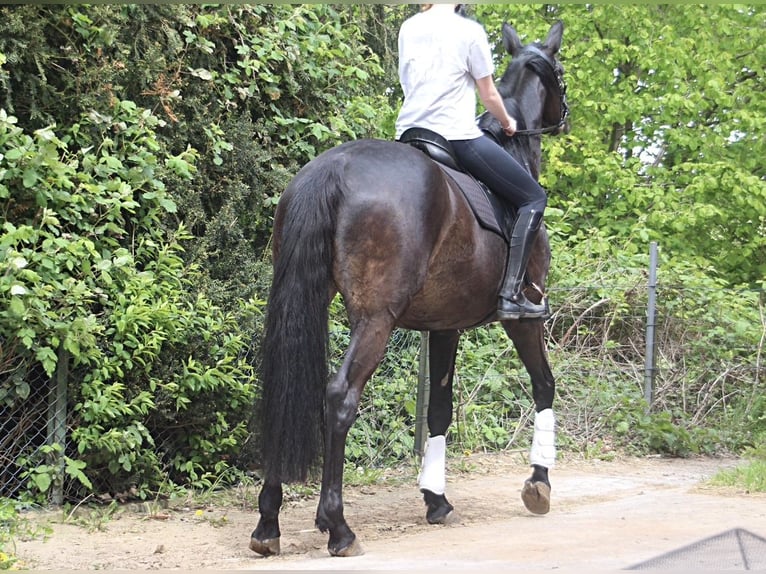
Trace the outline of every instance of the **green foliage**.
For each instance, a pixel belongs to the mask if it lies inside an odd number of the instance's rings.
[[[644,414],[635,408],[618,412],[611,422],[615,436],[625,447],[629,453],[641,454],[649,452],[681,457],[696,454],[714,454],[721,451],[722,445],[714,429],[694,426],[682,416],[674,416],[668,412]]]
[[[748,462],[733,468],[719,471],[710,481],[712,485],[732,487],[750,492],[766,492],[766,447],[761,443],[760,447],[752,450],[747,453]]]
[[[380,483],[384,479],[382,470],[379,468],[373,468],[362,466],[356,466],[352,463],[346,462],[344,469],[344,485],[349,486],[367,486]]]
[[[159,481],[165,466],[177,478],[195,483],[205,480],[205,473],[224,465],[236,442],[244,436],[243,416],[254,395],[247,382],[249,368],[239,356],[248,345],[233,327],[233,319],[190,291],[197,271],[183,261],[181,242],[189,237],[182,226],[166,232],[161,219],[177,209],[161,178],[164,173],[193,174],[195,155],[190,149],[175,156],[164,152],[156,137],[157,117],[129,102],[116,102],[110,116],[92,111],[58,136],[54,127],[40,129],[30,135],[17,126],[17,119],[0,110],[0,202],[6,216],[0,246],[0,332],[4,340],[15,341],[11,385],[4,385],[2,399],[8,405],[29,395],[26,364],[40,363],[50,377],[63,356],[79,385],[71,386],[73,441],[77,452],[66,458],[64,472],[88,490],[118,489],[136,485],[142,496]],[[58,469],[28,458],[18,462],[26,467],[38,491],[46,493]],[[167,445],[170,458],[164,461],[157,449]],[[183,428],[183,432],[166,431],[170,422]]]
[[[15,555],[15,540],[43,536],[47,535],[49,529],[35,525],[22,516],[20,503],[0,496],[0,570],[16,570],[23,566]]]
[[[15,502],[5,498],[0,498],[0,570],[10,570],[18,560],[14,557],[15,548],[12,548],[17,531],[19,527],[19,517]]]
[[[343,140],[376,134],[378,116],[392,114],[384,96],[372,97],[367,86],[382,76],[378,57],[366,46],[356,17],[367,18],[367,9],[328,6],[86,5],[48,6],[25,5],[0,8],[0,100],[4,109],[0,199],[4,213],[0,278],[3,336],[14,344],[3,345],[0,359],[11,374],[0,388],[0,399],[8,408],[34,393],[29,373],[40,366],[51,377],[61,356],[69,363],[70,395],[73,450],[65,455],[87,464],[84,472],[96,490],[133,491],[144,497],[168,472],[172,479],[203,487],[225,468],[247,434],[245,425],[254,395],[246,351],[251,336],[257,333],[270,271],[262,254],[268,242],[274,206],[291,173],[318,152]],[[56,475],[43,461],[24,457],[31,478]]]
[[[658,452],[676,455],[718,452],[722,450],[739,451],[762,440],[764,430],[758,365],[763,343],[762,294],[756,291],[725,289],[721,280],[708,277],[693,265],[667,261],[660,252],[655,332],[656,360],[652,408],[648,414],[644,397],[645,375],[644,369],[647,292],[645,272],[648,257],[622,257],[615,260],[604,254],[610,248],[598,236],[559,254],[550,302],[556,312],[548,328],[558,389],[558,409],[564,433],[569,433],[572,446],[586,451],[591,443],[605,439],[614,448],[623,448],[635,452]]]
[[[160,122],[157,133],[164,146],[176,154],[188,149],[198,150],[196,179],[167,178],[168,191],[178,207],[169,226],[183,220],[192,237],[187,243],[184,258],[201,266],[200,286],[215,303],[237,313],[236,301],[263,298],[268,286],[260,256],[268,243],[274,206],[292,174],[317,153],[344,140],[380,134],[378,124],[393,113],[384,94],[380,59],[365,43],[361,22],[374,21],[375,7],[320,5],[161,5],[25,6],[2,9],[0,20],[0,50],[8,56],[6,107],[28,126],[61,125],[92,110],[102,113],[113,99],[129,100],[154,111]],[[64,73],[45,73],[51,67]]]
[[[460,450],[475,451],[504,449],[513,444],[524,427],[524,418],[532,405],[527,373],[517,359],[512,344],[501,327],[495,324],[464,333],[461,338],[456,361],[457,374],[455,380],[455,415],[456,421],[454,443]]]
[[[106,506],[97,506],[83,507],[79,504],[71,509],[65,506],[65,518],[64,522],[77,525],[83,528],[89,533],[106,531],[108,526],[119,510],[119,506],[117,502],[113,500]]]
[[[515,22],[523,40],[544,39],[550,21],[561,18],[566,26],[561,57],[565,68],[571,113],[569,134],[544,140],[543,184],[550,190],[553,209],[546,218],[554,233],[572,247],[586,239],[595,231],[614,245],[612,253],[641,251],[648,241],[657,240],[673,260],[693,262],[723,278],[729,285],[757,285],[766,274],[766,183],[762,158],[766,153],[766,142],[762,136],[766,120],[766,78],[762,72],[766,49],[760,40],[764,30],[764,7],[743,5],[597,4],[477,6],[477,14],[489,30],[499,31],[502,20]]]
[[[28,468],[22,476],[28,479],[42,495],[47,495],[54,483],[62,483],[65,475],[77,481],[85,488],[92,489],[92,484],[84,472],[87,465],[83,460],[74,460],[63,454],[63,447],[57,444],[52,445],[44,445],[39,448],[34,457],[20,459],[18,463],[21,467]]]
[[[748,492],[766,492],[766,463],[762,460],[755,460],[735,469],[722,471],[710,480],[713,485],[731,486],[746,490]]]

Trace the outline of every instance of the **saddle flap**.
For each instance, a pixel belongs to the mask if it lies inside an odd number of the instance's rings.
[[[481,226],[486,229],[498,234],[507,241],[510,235],[509,231],[515,218],[514,210],[503,201],[489,191],[486,186],[468,174],[454,170],[448,167],[442,166],[442,170],[456,187],[461,191]]]

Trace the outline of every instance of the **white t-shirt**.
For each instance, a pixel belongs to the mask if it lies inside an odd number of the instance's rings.
[[[475,79],[480,79],[493,73],[494,67],[486,33],[479,23],[454,13],[450,7],[435,5],[431,9],[417,14],[405,21],[400,29],[398,40],[399,60],[399,77],[405,98],[396,122],[396,135],[397,139],[409,127],[422,127],[430,129],[450,140],[462,140],[478,138],[482,134],[475,122],[476,108],[476,96]]]

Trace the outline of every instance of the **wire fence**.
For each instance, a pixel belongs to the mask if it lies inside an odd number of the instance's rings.
[[[66,403],[61,400],[59,391],[62,384],[66,385],[65,361],[55,377],[49,377],[40,364],[27,358],[14,355],[0,340],[0,374],[4,378],[0,387],[0,497],[14,497],[25,489],[32,460],[40,464],[57,462],[55,458],[47,455],[45,445],[64,444],[66,428],[65,423],[67,410]]]
[[[544,328],[557,386],[557,416],[568,440],[587,444],[607,423],[612,424],[628,400],[639,401],[646,396],[647,373],[651,370],[651,407],[658,411],[681,410],[693,424],[703,424],[705,418],[735,402],[751,409],[760,401],[765,402],[763,351],[766,338],[763,292],[749,293],[750,317],[760,317],[760,324],[732,320],[726,309],[705,303],[712,300],[710,287],[696,288],[659,285],[655,293],[661,309],[654,320],[653,347],[647,350],[648,289],[644,284],[583,287],[550,291],[554,314]],[[459,347],[455,383],[455,422],[451,436],[454,444],[470,449],[481,443],[496,448],[525,448],[534,408],[528,376],[499,325],[490,325],[464,333]],[[36,465],[61,464],[51,445],[65,445],[73,405],[66,405],[66,388],[72,383],[64,356],[55,375],[50,378],[36,361],[12,356],[6,341],[0,343],[0,497],[17,497],[27,489]],[[349,458],[369,460],[372,464],[411,454],[424,439],[426,398],[423,394],[427,364],[421,352],[424,343],[419,332],[397,330],[391,337],[385,359],[368,384],[356,424],[352,427]],[[331,328],[332,364],[339,364],[349,332]],[[724,300],[741,302],[743,293],[729,292]],[[62,493],[53,491],[51,502],[60,504]]]

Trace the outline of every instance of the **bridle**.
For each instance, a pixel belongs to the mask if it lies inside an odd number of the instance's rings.
[[[569,110],[566,97],[567,87],[563,77],[563,71],[561,66],[557,66],[547,54],[540,49],[533,45],[526,46],[523,52],[528,52],[533,54],[545,62],[556,80],[558,86],[559,92],[561,115],[557,124],[536,129],[517,130],[514,135],[539,135],[551,133],[558,133],[561,128],[566,124],[566,120],[569,114]]]

